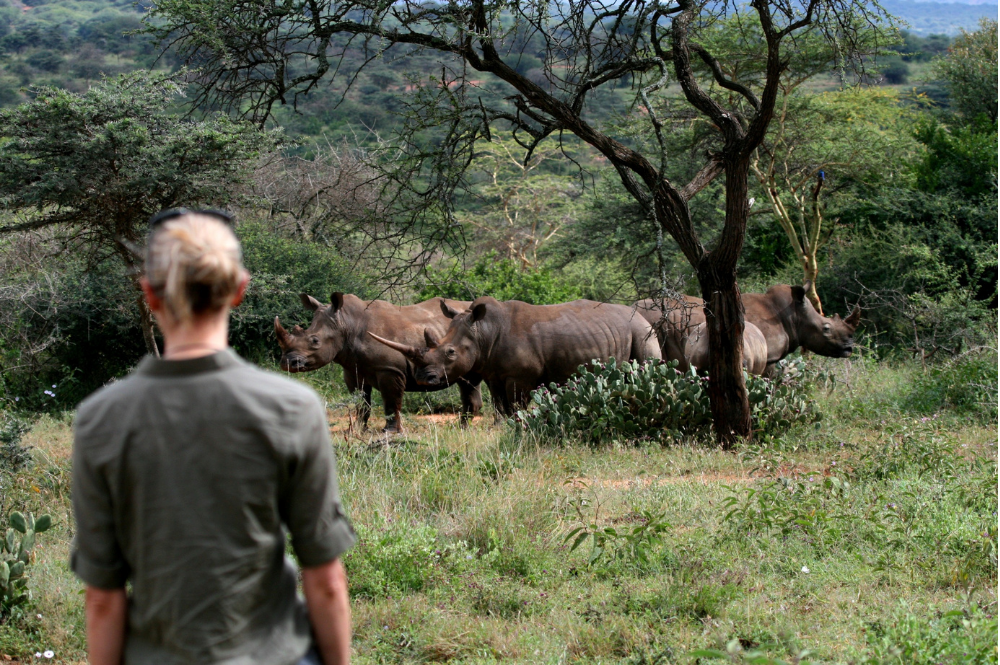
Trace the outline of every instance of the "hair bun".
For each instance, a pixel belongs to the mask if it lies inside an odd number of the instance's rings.
[[[203,313],[221,310],[230,303],[238,288],[245,272],[239,243],[230,227],[211,217],[191,213],[164,223],[154,234],[147,249],[146,276],[152,288],[174,318],[184,321]]]

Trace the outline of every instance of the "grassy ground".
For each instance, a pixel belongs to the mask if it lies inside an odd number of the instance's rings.
[[[820,427],[797,430],[777,440],[723,453],[704,441],[686,441],[673,446],[608,444],[601,447],[523,440],[484,417],[462,432],[451,415],[408,415],[408,435],[389,444],[350,433],[343,396],[329,387],[333,372],[309,378],[331,398],[331,422],[345,498],[362,542],[346,557],[353,597],[356,663],[446,661],[687,663],[711,661],[710,648],[734,662],[760,662],[746,656],[752,650],[793,663],[802,656],[810,662],[901,663],[997,663],[997,432],[995,424],[944,409],[935,413],[911,397],[921,375],[919,368],[840,362],[830,365],[840,378],[834,391],[816,395],[826,417]],[[83,661],[82,596],[66,564],[72,525],[68,502],[70,433],[68,418],[41,420],[24,439],[35,451],[35,465],[5,480],[3,506],[52,513],[57,526],[41,537],[32,571],[33,604],[24,616],[0,627],[0,652],[21,659],[51,648],[57,662]],[[591,538],[572,551],[564,535],[581,526],[605,536],[595,555]],[[412,412],[422,401],[410,398]]]

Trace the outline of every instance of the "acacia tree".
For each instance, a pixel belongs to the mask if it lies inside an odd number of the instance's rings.
[[[891,182],[904,176],[894,168],[913,147],[913,139],[899,127],[899,121],[907,114],[894,91],[881,89],[860,89],[813,95],[798,95],[786,89],[779,99],[771,129],[751,163],[752,170],[803,271],[803,283],[808,284],[807,296],[819,312],[823,312],[816,286],[820,268],[818,251],[830,240],[834,227],[824,219],[824,196],[842,194],[847,185],[853,183],[873,184],[878,180]]]
[[[825,36],[846,64],[864,47],[858,34],[886,19],[878,5],[860,0],[753,0],[749,3],[688,0],[605,2],[601,0],[454,0],[445,2],[342,0],[160,0],[152,11],[151,31],[198,68],[199,103],[246,113],[263,123],[276,103],[295,103],[346,62],[367,62],[395,46],[436,51],[442,55],[442,77],[412,96],[407,125],[412,169],[396,181],[418,183],[422,195],[446,207],[459,175],[472,160],[476,140],[509,129],[528,154],[546,137],[570,133],[594,147],[615,169],[627,190],[675,241],[696,272],[704,299],[711,354],[709,391],[717,436],[724,445],[751,434],[750,409],[742,374],[743,307],[735,275],[749,214],[748,183],[749,165],[773,118],[780,79],[799,40],[813,34]],[[695,176],[685,183],[671,181],[664,172],[667,155],[663,123],[649,99],[673,83],[679,84],[687,104],[713,124],[716,138]],[[642,106],[661,149],[643,152],[631,146],[629,137],[602,130],[588,119],[588,102],[602,90],[619,86],[628,81],[635,105]],[[721,173],[725,179],[724,221],[709,248],[696,233],[687,202]],[[745,27],[743,48],[726,53],[714,52],[708,45],[722,17]],[[429,126],[445,135],[435,142],[419,140]],[[762,63],[747,63],[746,53],[764,50]]]
[[[579,212],[579,200],[583,191],[578,180],[572,176],[547,173],[540,167],[562,157],[558,141],[550,140],[536,148],[528,159],[524,159],[524,149],[512,140],[495,135],[492,141],[482,140],[477,147],[477,156],[471,170],[483,181],[473,187],[473,195],[484,204],[481,209],[457,215],[483,241],[524,268],[536,268],[539,264],[538,251],[556,237]]]
[[[180,86],[171,76],[140,72],[102,81],[81,95],[50,87],[35,88],[33,100],[18,107],[0,112],[0,134],[6,139],[0,146],[0,203],[7,214],[0,221],[0,234],[52,228],[67,251],[81,253],[93,267],[113,258],[124,263],[134,285],[144,339],[149,353],[158,354],[151,314],[138,287],[142,261],[138,251],[145,243],[147,219],[158,210],[183,205],[225,205],[239,181],[247,179],[261,153],[274,149],[278,136],[220,115],[203,121],[185,120],[169,113],[169,107],[180,95]]]

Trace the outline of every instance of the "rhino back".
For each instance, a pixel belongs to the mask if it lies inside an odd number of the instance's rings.
[[[631,357],[633,342],[633,317],[641,317],[629,307],[583,300],[563,304],[538,306],[515,301],[506,303],[510,323],[502,342],[502,351],[494,356],[494,373],[510,375],[521,383],[563,382],[576,372],[578,366],[594,359],[615,359],[623,362]]]

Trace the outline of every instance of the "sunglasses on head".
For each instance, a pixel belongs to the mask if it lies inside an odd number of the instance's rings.
[[[179,217],[190,214],[194,214],[207,216],[215,218],[230,226],[234,224],[235,218],[233,215],[225,211],[217,209],[189,209],[181,207],[161,211],[150,218],[149,223],[149,232],[154,231],[157,227],[166,222]]]

